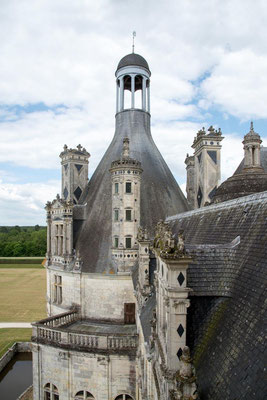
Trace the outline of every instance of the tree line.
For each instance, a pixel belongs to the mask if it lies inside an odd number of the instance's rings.
[[[41,257],[45,256],[46,250],[46,227],[41,227],[38,225],[34,225],[36,226],[24,227],[16,226],[12,227],[8,227],[4,226],[0,227],[0,257]]]

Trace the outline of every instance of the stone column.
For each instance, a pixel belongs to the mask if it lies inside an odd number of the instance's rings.
[[[147,110],[150,114],[150,83],[148,83],[147,92]]]
[[[121,112],[124,108],[124,78],[122,78],[124,77],[120,78],[120,110]]]
[[[57,229],[57,255],[60,255],[61,253],[60,249],[61,247],[61,242],[60,238],[61,240],[60,233],[60,227],[58,224]]]
[[[145,112],[146,110],[146,78],[144,77],[142,77],[142,108]]]
[[[131,108],[134,108],[135,106],[135,75],[131,75]]]
[[[72,219],[68,221],[68,231],[67,229],[68,244],[67,248],[68,250],[68,254],[70,255],[72,254],[73,244],[73,226]]]
[[[119,85],[119,81],[117,79],[116,84],[116,113],[118,113],[119,109],[119,87],[120,89]]]
[[[64,221],[63,224],[63,257],[66,253],[66,237],[67,239],[66,230],[66,221]]]

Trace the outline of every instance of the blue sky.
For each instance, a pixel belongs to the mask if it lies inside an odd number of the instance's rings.
[[[147,59],[152,72],[151,93],[152,133],[155,141],[180,185],[184,190],[186,180],[184,160],[186,153],[192,153],[191,145],[196,132],[203,126],[221,127],[224,137],[222,152],[222,180],[230,177],[243,157],[242,138],[249,130],[250,121],[254,120],[254,128],[262,137],[263,145],[267,146],[267,62],[266,35],[267,6],[264,0],[201,0],[160,0],[156,1],[102,0],[97,1],[43,0],[2,0],[0,18],[1,55],[0,76],[0,225],[26,225],[45,224],[44,204],[48,200],[52,200],[60,190],[60,163],[59,156],[64,144],[73,147],[80,143],[91,153],[89,172],[91,176],[112,138],[114,131],[115,97],[115,82],[114,73],[120,58],[131,51],[131,32],[136,29],[136,51]]]

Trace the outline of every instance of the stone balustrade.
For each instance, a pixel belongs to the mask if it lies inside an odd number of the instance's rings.
[[[52,344],[65,349],[77,349],[90,352],[91,351],[102,351],[104,350],[112,352],[131,351],[135,351],[138,344],[138,334],[120,333],[104,333],[100,332],[94,333],[77,332],[69,329],[69,324],[80,320],[79,312],[74,311],[72,312],[66,313],[53,317],[51,317],[33,324],[33,331],[32,342],[39,343]]]
[[[74,310],[73,311],[69,311],[65,313],[60,314],[56,316],[49,317],[45,319],[39,321],[35,324],[32,325],[43,325],[47,327],[53,328],[72,323],[76,321],[80,318],[80,315],[78,311]]]

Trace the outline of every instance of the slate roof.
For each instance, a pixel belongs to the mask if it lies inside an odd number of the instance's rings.
[[[144,337],[144,341],[149,344],[149,338],[151,334],[151,326],[150,322],[152,318],[153,314],[153,311],[156,307],[156,295],[154,291],[147,299],[147,300],[143,308],[141,309],[140,320],[142,326],[142,330]]]
[[[143,172],[141,178],[141,226],[146,227],[150,236],[154,236],[154,228],[159,219],[165,219],[169,215],[188,210],[189,206],[181,190],[154,142],[150,130],[150,114],[140,110],[126,110],[116,114],[116,131],[111,143],[94,173],[83,196],[81,203],[85,205],[85,211],[86,219],[79,231],[77,227],[75,240],[76,246],[76,251],[79,250],[83,263],[83,272],[109,272],[112,266],[110,246],[111,247],[112,201],[111,192],[111,178],[109,170],[112,161],[119,159],[121,155],[124,137],[128,137],[130,141],[130,156],[142,163]]]
[[[147,62],[141,55],[134,53],[130,53],[122,58],[119,63],[117,69],[118,70],[121,68],[128,66],[139,66],[145,68],[149,71],[149,67]]]
[[[192,350],[198,379],[200,398],[216,400],[264,400],[267,396],[264,365],[266,354],[264,338],[264,323],[266,292],[267,236],[267,192],[260,193],[213,205],[167,218],[175,234],[184,229],[186,247],[190,254],[197,256],[188,269],[188,286],[193,288],[194,292],[190,294],[191,305],[188,310],[187,341]],[[237,242],[240,235],[240,243]]]

